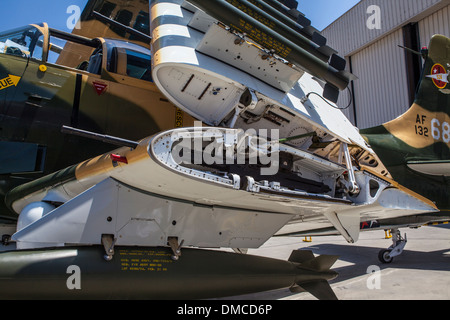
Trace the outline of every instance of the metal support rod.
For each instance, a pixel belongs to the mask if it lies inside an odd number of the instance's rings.
[[[344,154],[346,164],[348,172],[350,185],[349,188],[349,192],[354,194],[358,194],[360,191],[360,189],[356,181],[356,180],[352,163],[351,157],[349,151],[348,146],[346,143],[342,143],[341,147]]]

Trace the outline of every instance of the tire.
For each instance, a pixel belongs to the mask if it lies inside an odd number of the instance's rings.
[[[392,250],[384,249],[379,252],[378,257],[380,261],[381,262],[387,264],[391,263],[393,261],[393,257],[390,257],[389,254],[391,251]]]

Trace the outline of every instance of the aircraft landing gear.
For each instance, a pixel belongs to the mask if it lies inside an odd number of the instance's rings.
[[[405,246],[407,242],[406,233],[404,237],[404,239],[401,235],[399,230],[397,229],[392,229],[391,231],[393,244],[387,249],[384,249],[379,252],[378,257],[381,263],[390,263],[392,262],[394,257],[399,255],[402,253]]]

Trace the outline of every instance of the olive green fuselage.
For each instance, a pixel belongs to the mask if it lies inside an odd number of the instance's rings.
[[[193,124],[193,119],[178,109],[162,95],[150,78],[142,79],[133,78],[111,67],[111,62],[126,64],[126,56],[120,61],[120,54],[113,60],[104,58],[97,73],[44,61],[30,57],[4,53],[0,53],[0,78],[5,78],[5,84],[9,84],[12,75],[19,83],[0,87],[0,176],[0,217],[16,219],[16,214],[11,213],[4,207],[3,198],[8,191],[19,185],[117,148],[110,144],[81,137],[61,133],[62,125],[69,126],[93,132],[137,141],[158,132],[180,126]],[[123,52],[121,42],[98,39],[98,50],[102,50],[106,57],[108,50]],[[142,57],[147,51],[150,59],[150,51],[144,48],[123,44],[128,48],[140,50]],[[141,66],[150,68],[150,60]],[[65,62],[59,58],[57,62]]]
[[[362,130],[361,134],[366,137],[369,143],[376,153],[382,160],[384,165],[388,168],[395,181],[410,189],[435,202],[441,211],[447,211],[447,215],[450,214],[450,178],[444,175],[438,176],[429,175],[418,172],[408,167],[407,162],[412,163],[423,160],[432,161],[438,161],[444,159],[449,159],[450,155],[446,155],[441,151],[449,149],[442,143],[437,143],[422,149],[416,149],[407,145],[403,142],[392,135],[383,128],[378,126],[377,133],[375,129],[369,130]],[[430,156],[427,156],[432,154],[436,155],[432,160]],[[436,156],[442,153],[442,158]],[[384,133],[380,132],[384,129]]]

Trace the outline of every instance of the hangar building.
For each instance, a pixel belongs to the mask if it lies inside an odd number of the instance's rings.
[[[360,78],[351,84],[349,92],[341,93],[338,103],[340,107],[349,107],[343,111],[352,123],[361,129],[378,125],[394,119],[405,112],[412,104],[416,87],[421,75],[422,57],[399,47],[399,45],[418,51],[424,46],[428,46],[429,41],[434,34],[441,34],[450,37],[450,0],[362,0],[321,32],[328,40],[328,45],[337,50],[347,61],[347,69]]]

